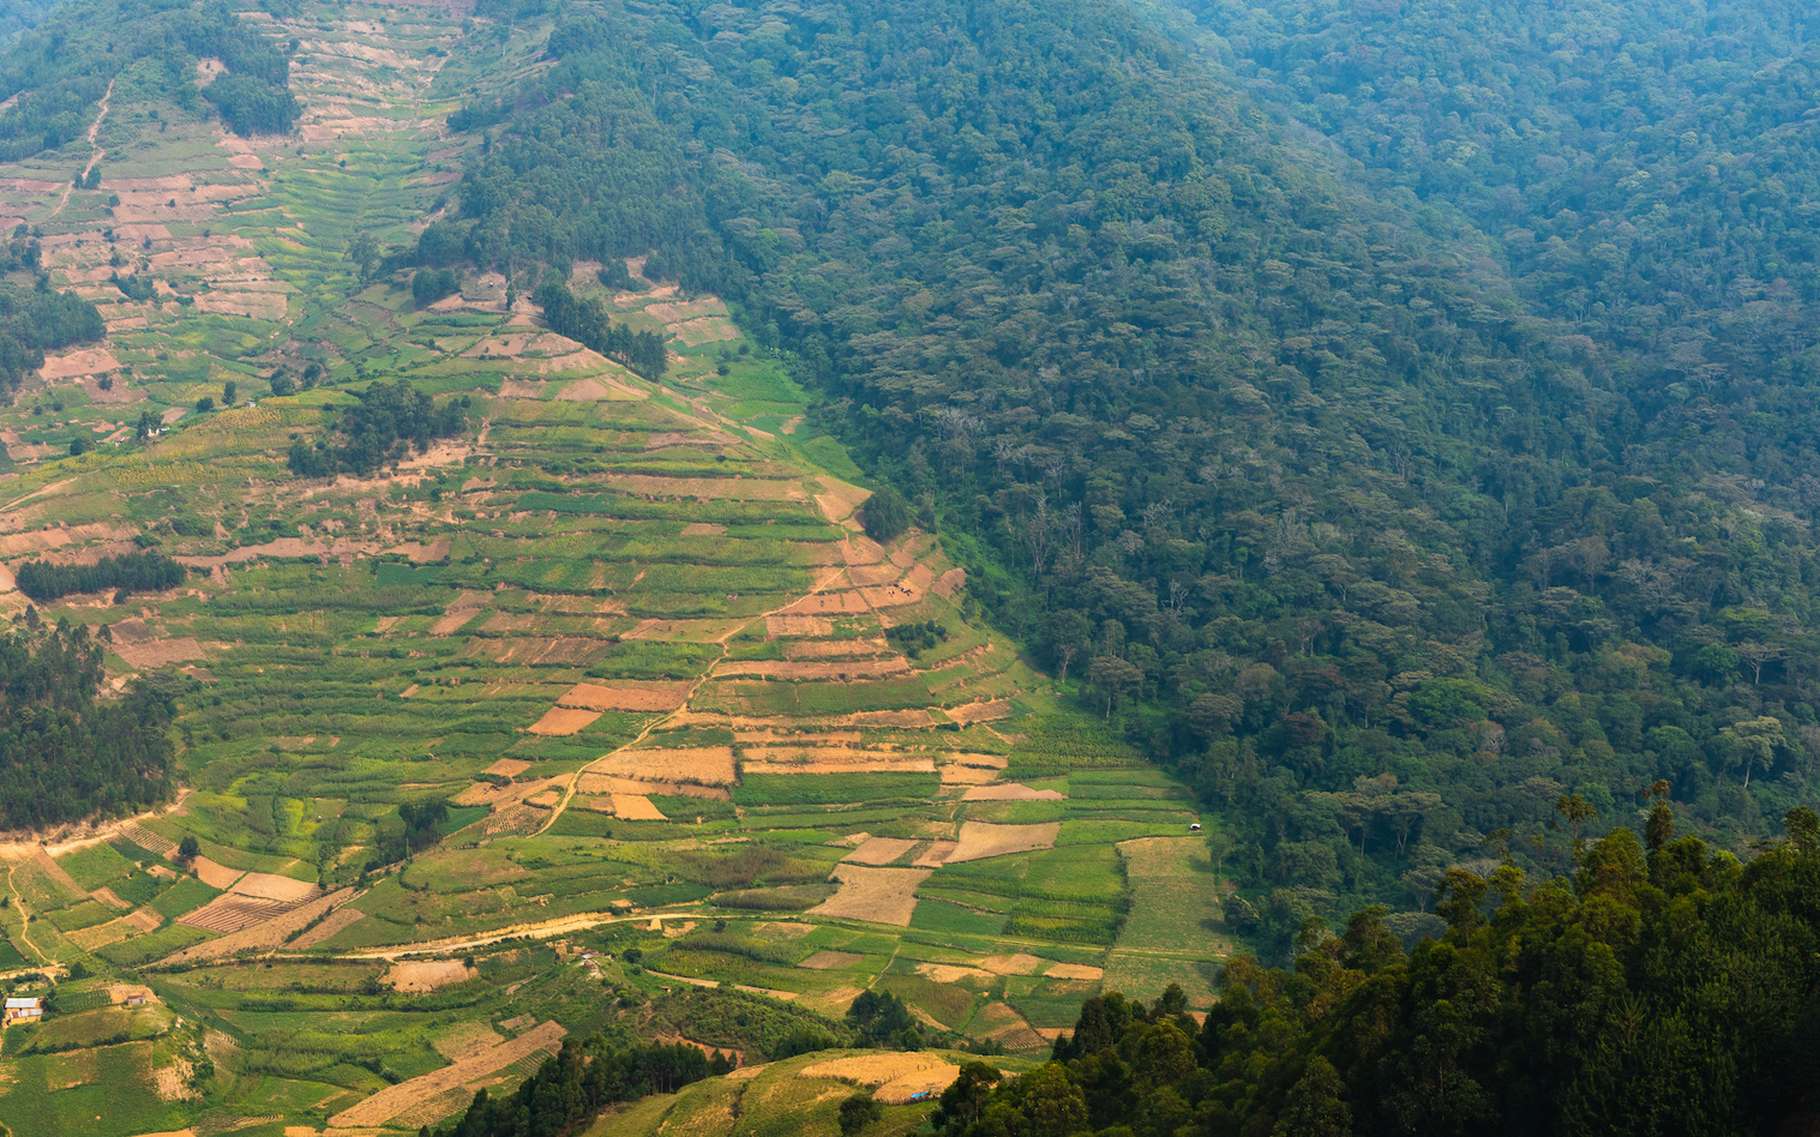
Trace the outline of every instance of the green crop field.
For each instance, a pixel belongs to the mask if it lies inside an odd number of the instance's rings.
[[[60,354],[0,417],[9,463],[0,477],[0,563],[156,549],[187,569],[178,588],[128,597],[70,594],[38,609],[101,635],[110,682],[157,674],[175,685],[180,794],[156,811],[9,853],[0,966],[19,990],[56,992],[44,1024],[8,1031],[0,1058],[0,1121],[17,1133],[283,1132],[286,1124],[412,1133],[461,1107],[476,1086],[522,1079],[556,1043],[612,1023],[682,1032],[663,1009],[693,998],[691,1040],[763,1055],[804,1023],[832,1031],[860,991],[893,991],[945,1037],[1037,1055],[1108,973],[1149,991],[1168,947],[1202,1006],[1224,942],[1181,895],[1214,896],[1188,795],[1092,718],[1069,709],[967,599],[966,577],[932,536],[914,530],[881,547],[860,531],[858,469],[814,426],[786,359],[749,338],[720,299],[635,276],[636,290],[611,293],[580,263],[569,286],[625,323],[666,337],[668,370],[654,382],[545,328],[521,281],[468,274],[453,297],[419,308],[403,272],[362,277],[348,250],[362,234],[395,252],[439,209],[480,134],[448,131],[445,117],[475,92],[506,92],[537,60],[548,23],[463,19],[441,7],[307,1],[260,24],[297,48],[292,81],[305,110],[296,136],[242,141],[170,99],[153,73],[123,75],[96,139],[108,152],[99,189],[60,190],[90,157],[85,140],[0,169],[10,206],[42,235],[50,278],[96,300],[108,332],[93,352]],[[286,455],[381,379],[469,406],[461,432],[364,476],[296,477]],[[716,1082],[606,1119],[595,1134],[671,1131],[736,1101],[758,1132],[833,1132],[836,1097],[862,1083],[803,1075],[794,1058],[746,1082]],[[132,302],[107,280],[116,267],[150,274],[161,290]],[[934,622],[941,640],[907,654],[889,630]],[[923,1113],[891,1105],[877,1133],[910,1132]],[[437,806],[431,831],[406,845],[404,816]],[[803,1086],[816,1096],[806,1115],[783,1112]],[[423,1093],[393,1110],[386,1089]]]

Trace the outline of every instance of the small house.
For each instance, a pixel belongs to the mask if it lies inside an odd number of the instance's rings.
[[[43,1006],[41,997],[9,997],[4,1000],[4,1022],[9,1025],[16,1022],[37,1021],[43,1017]]]

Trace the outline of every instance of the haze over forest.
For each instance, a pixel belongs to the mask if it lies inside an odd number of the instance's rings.
[[[1788,0],[1380,0],[7,0],[0,4],[0,629],[0,1132],[108,1137],[520,1137],[780,1133],[959,1137],[1803,1133],[1820,1124],[1820,9]]]

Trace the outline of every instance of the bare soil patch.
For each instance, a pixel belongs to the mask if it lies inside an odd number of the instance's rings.
[[[865,957],[856,953],[825,949],[816,952],[799,962],[797,966],[813,970],[832,970],[843,969],[862,962]]]
[[[932,841],[929,847],[917,855],[911,863],[919,867],[938,867],[944,863],[958,844],[952,840],[940,839]]]
[[[828,659],[853,659],[894,653],[894,649],[882,638],[867,638],[863,639],[789,639],[781,646],[785,658],[791,660]]]
[[[911,669],[903,657],[825,660],[736,660],[722,664],[715,672],[716,677],[750,677],[793,681],[826,680],[840,681],[908,674]]]
[[[628,492],[652,497],[689,498],[704,500],[803,501],[806,496],[800,483],[794,480],[732,477],[671,477],[641,474],[610,474],[604,480]]]
[[[114,652],[130,666],[137,670],[149,670],[175,663],[200,659],[206,655],[206,650],[200,642],[192,637],[176,637],[168,639],[148,641],[129,645],[115,645]]]
[[[544,713],[542,717],[528,728],[530,733],[545,736],[567,736],[577,733],[601,717],[602,711],[556,706]]]
[[[846,863],[877,866],[890,864],[906,854],[918,843],[912,839],[883,837],[870,837],[842,859]]]
[[[1021,952],[982,957],[978,962],[981,967],[995,974],[1002,975],[1027,975],[1036,974],[1046,961],[1041,958],[1031,954]]]
[[[930,874],[930,870],[914,868],[887,868],[840,864],[835,867],[830,877],[841,885],[835,895],[808,911],[819,915],[852,918],[907,927],[916,904],[915,890]]]
[[[384,976],[384,982],[397,991],[407,993],[426,993],[465,982],[474,978],[479,973],[463,960],[411,960],[395,962]]]
[[[190,866],[198,878],[211,887],[224,890],[230,888],[243,874],[243,870],[234,869],[220,864],[204,856],[196,856]],[[162,854],[168,856],[177,849],[173,843],[170,852]]]
[[[1010,702],[1004,699],[995,699],[968,703],[953,707],[943,708],[943,713],[951,720],[966,725],[975,723],[997,721],[1010,717],[1012,710]]]
[[[988,785],[977,785],[970,788],[962,795],[964,801],[1034,800],[1063,800],[1066,796],[1054,789],[1037,789],[1015,782],[1007,782]]]
[[[253,897],[289,902],[303,902],[321,894],[315,884],[276,874],[257,872],[247,872],[231,888],[232,893]]]
[[[330,1126],[340,1127],[374,1127],[383,1125],[415,1105],[489,1076],[519,1060],[541,1052],[554,1053],[566,1031],[559,1023],[547,1022],[518,1037],[472,1053],[447,1066],[385,1088],[329,1119]]]
[[[1045,978],[1080,981],[1100,981],[1103,977],[1103,969],[1097,966],[1080,964],[1057,963],[1052,965],[1043,973]]]
[[[693,684],[686,681],[620,681],[611,683],[578,683],[557,699],[558,707],[603,711],[659,712],[673,710],[683,705],[690,693]]]
[[[834,1079],[873,1088],[873,1096],[884,1104],[904,1104],[917,1095],[935,1095],[946,1089],[959,1075],[959,1067],[940,1056],[923,1053],[896,1053],[859,1055],[816,1062],[804,1067],[800,1072],[803,1077]]]
[[[530,768],[531,763],[520,759],[500,758],[486,768],[485,773],[508,778],[515,778]]]
[[[103,347],[79,349],[55,354],[47,354],[39,372],[45,380],[51,381],[118,371],[122,365],[109,349]]]
[[[344,907],[336,910],[314,926],[309,928],[290,942],[289,946],[298,949],[308,949],[320,945],[350,925],[365,917],[360,910]]]
[[[833,621],[824,617],[807,615],[779,614],[766,617],[767,635],[772,639],[795,637],[825,637],[833,632]]]
[[[625,820],[665,820],[669,819],[646,796],[632,794],[614,793],[611,798],[615,815]]]
[[[1024,825],[1015,825],[968,821],[961,824],[958,846],[949,855],[945,863],[956,863],[1053,847],[1060,828],[1059,822]]]
[[[735,780],[735,759],[731,747],[695,747],[687,748],[620,751],[602,758],[590,766],[581,781],[585,787],[589,777],[598,774],[645,780],[691,782],[707,785],[729,785]]]
[[[244,950],[272,949],[281,946],[291,937],[310,925],[313,921],[337,908],[355,895],[353,888],[343,888],[310,901],[254,926],[182,950],[168,957],[166,963],[180,963],[227,957]]]

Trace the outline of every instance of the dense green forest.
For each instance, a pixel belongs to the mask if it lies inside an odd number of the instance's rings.
[[[174,696],[163,681],[137,681],[118,697],[98,698],[103,678],[102,649],[85,627],[61,623],[47,628],[30,608],[20,624],[0,632],[0,828],[36,827],[90,816],[145,808],[169,796],[174,748],[168,731],[174,716]]]
[[[174,587],[184,579],[183,565],[157,552],[138,552],[105,557],[91,564],[64,564],[46,561],[31,561],[20,564],[15,573],[15,582],[20,591],[33,600],[41,602],[76,593],[116,590],[120,592],[157,591]]]
[[[300,109],[289,89],[289,59],[282,46],[267,39],[219,0],[71,0],[59,6],[58,18],[22,32],[0,60],[0,99],[13,100],[0,115],[0,160],[16,160],[78,140],[93,120],[100,100],[116,76],[142,59],[162,70],[164,83],[178,103],[195,109],[205,97],[231,129],[241,134],[289,132]],[[228,71],[202,89],[195,82],[196,60],[215,57]]]
[[[1574,877],[1532,881],[1508,863],[1485,877],[1461,871],[1449,875],[1440,905],[1447,931],[1407,952],[1375,908],[1356,915],[1339,935],[1311,928],[1292,969],[1274,970],[1240,959],[1226,971],[1222,999],[1197,1027],[1176,991],[1147,1008],[1115,994],[1087,1001],[1073,1035],[1058,1042],[1052,1064],[1000,1086],[991,1066],[971,1066],[943,1096],[937,1125],[943,1137],[1036,1137],[1083,1132],[1149,1137],[1190,1132],[1208,1137],[1346,1137],[1350,1135],[1643,1134],[1727,1135],[1794,1131],[1811,1121],[1820,1070],[1820,818],[1806,808],[1790,812],[1788,836],[1746,864],[1693,838],[1675,838],[1671,807],[1659,803],[1647,824],[1647,846],[1622,828],[1582,850]]]
[[[1558,282],[1514,273],[1462,211],[1437,211],[1308,134],[1223,64],[1232,54],[1184,12],[1076,1],[990,5],[870,2],[831,7],[668,3],[564,9],[547,47],[554,65],[512,112],[476,105],[458,118],[494,128],[468,169],[439,247],[525,277],[568,261],[656,251],[645,272],[730,295],[759,333],[789,347],[823,400],[822,417],[971,562],[974,592],[1088,702],[1189,779],[1224,818],[1215,851],[1244,887],[1233,917],[1283,949],[1310,911],[1339,917],[1358,896],[1423,908],[1448,867],[1514,856],[1530,867],[1564,868],[1555,829],[1631,820],[1659,781],[1690,821],[1727,843],[1758,836],[1775,813],[1809,796],[1820,743],[1811,655],[1815,542],[1796,458],[1813,452],[1812,407],[1779,419],[1770,410],[1803,402],[1802,356],[1742,375],[1728,397],[1700,365],[1680,388],[1533,298],[1576,304]],[[1638,295],[1670,271],[1711,275],[1734,297],[1787,294],[1775,267],[1801,260],[1813,226],[1781,223],[1767,174],[1753,199],[1756,220],[1701,232],[1728,249],[1759,226],[1766,238],[1729,260],[1638,237]],[[1573,122],[1639,123],[1671,115],[1629,71],[1587,63],[1604,81],[1549,86]],[[1712,127],[1759,140],[1762,166],[1812,171],[1811,121],[1784,122],[1799,98],[1780,95]],[[1572,30],[1573,11],[1550,7],[1514,15],[1542,59]],[[1786,83],[1801,89],[1797,16],[1763,16],[1783,29],[1750,58],[1789,52]],[[1804,322],[1750,299],[1734,306],[1778,337]],[[1726,78],[1694,68],[1718,92],[1672,116],[1724,117]],[[1588,215],[1574,198],[1535,207],[1563,226]],[[1437,44],[1404,44],[1439,55],[1476,32],[1468,19]],[[1641,148],[1658,135],[1605,127],[1613,143]],[[1682,19],[1642,4],[1626,20]]]
[[[438,403],[403,380],[375,383],[355,393],[355,403],[324,408],[324,433],[310,443],[299,437],[292,442],[287,462],[293,473],[314,478],[347,472],[363,477],[427,449],[435,440],[454,436],[465,429],[469,399],[463,397]]]
[[[0,281],[0,398],[11,399],[25,379],[43,365],[45,351],[100,340],[106,328],[94,304],[72,293],[43,287],[25,287]],[[37,248],[34,241],[29,246],[30,267],[36,267]],[[19,241],[14,242],[16,255]]]

